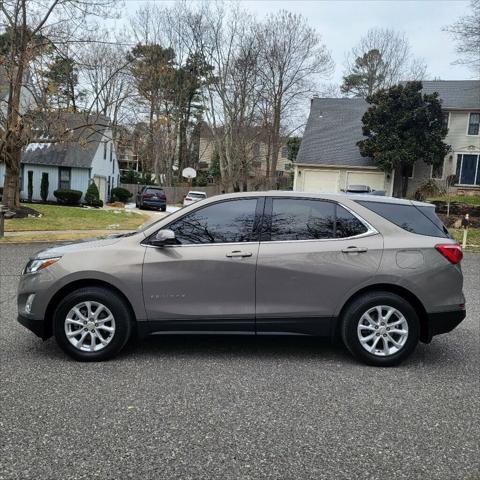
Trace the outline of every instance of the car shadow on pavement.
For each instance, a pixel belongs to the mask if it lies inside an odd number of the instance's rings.
[[[107,363],[124,363],[156,360],[161,361],[164,357],[198,360],[221,360],[236,359],[317,361],[321,364],[335,363],[349,365],[361,365],[347,350],[339,340],[332,342],[329,338],[298,336],[257,336],[205,335],[153,335],[143,339],[131,341],[120,354]],[[406,367],[430,366],[439,367],[463,363],[464,359],[454,343],[439,339],[428,345],[420,343],[413,355],[400,366]],[[35,338],[25,348],[29,356],[34,356],[39,359],[76,362],[66,355],[57,345],[53,338],[41,343]]]

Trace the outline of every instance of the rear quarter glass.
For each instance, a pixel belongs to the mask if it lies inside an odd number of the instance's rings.
[[[356,200],[357,203],[379,215],[385,219],[393,223],[406,231],[420,235],[441,238],[450,238],[447,230],[435,213],[435,207],[423,206],[419,207],[412,204],[400,204],[370,201]]]

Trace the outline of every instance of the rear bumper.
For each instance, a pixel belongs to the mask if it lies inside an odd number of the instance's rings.
[[[166,201],[160,200],[142,200],[141,203],[141,205],[149,207],[157,208],[166,206]]]
[[[46,340],[51,335],[47,331],[44,320],[36,320],[23,315],[18,315],[18,322],[31,331],[36,335],[44,340]]]
[[[466,309],[458,310],[443,312],[431,313],[427,314],[428,320],[428,338],[429,342],[433,336],[441,334],[450,332],[455,328],[465,319],[466,315]]]

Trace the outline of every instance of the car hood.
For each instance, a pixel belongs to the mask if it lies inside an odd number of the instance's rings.
[[[127,236],[131,236],[133,234],[118,234],[120,235],[115,235],[105,238],[93,238],[80,240],[66,244],[60,244],[40,251],[31,258],[49,258],[75,252],[86,250],[88,249],[108,247],[117,243]]]

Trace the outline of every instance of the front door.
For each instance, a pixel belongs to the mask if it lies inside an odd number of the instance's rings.
[[[383,239],[380,234],[373,232],[349,211],[334,202],[301,198],[274,198],[267,199],[264,223],[270,224],[267,240],[261,242],[257,267],[257,333],[282,332],[308,334],[329,335],[339,305],[348,293],[374,275],[378,268],[383,248]]]
[[[144,262],[143,279],[144,300],[149,321],[155,322],[155,330],[203,331],[254,333],[255,305],[255,272],[259,246],[257,226],[263,207],[263,199],[248,197],[213,203],[197,209],[163,227],[174,231],[177,245],[147,248]]]

